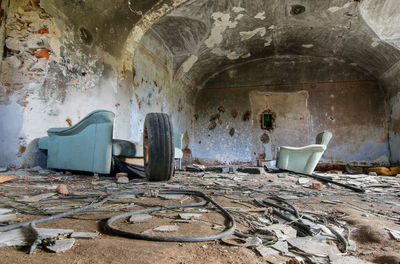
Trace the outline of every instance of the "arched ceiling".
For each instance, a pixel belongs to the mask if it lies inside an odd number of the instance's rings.
[[[122,59],[124,68],[132,59],[135,49],[129,42],[139,42],[145,32],[157,36],[169,52],[173,62],[171,67],[175,70],[181,69],[196,85],[203,86],[211,76],[235,65],[266,58],[285,56],[335,57],[352,65],[356,64],[371,75],[378,79],[394,65],[400,61],[400,6],[397,0],[377,1],[373,0],[216,0],[118,0],[111,2],[107,0],[41,0],[40,5],[60,23],[68,24],[74,31],[74,44],[81,44],[87,50],[95,47],[99,47],[113,56]],[[123,55],[127,51],[128,57]]]
[[[369,14],[371,9],[377,8],[376,5],[365,4],[362,7],[359,1],[351,0],[254,0],[250,1],[234,0],[192,0],[175,9],[155,23],[147,34],[154,34],[159,37],[170,52],[173,59],[173,68],[176,70],[180,68],[198,85],[204,85],[211,76],[235,64],[241,64],[263,58],[286,55],[294,55],[320,57],[334,57],[359,66],[377,79],[393,65],[400,60],[400,53],[395,47],[379,38],[362,16],[362,12]],[[371,16],[375,19],[374,12]]]

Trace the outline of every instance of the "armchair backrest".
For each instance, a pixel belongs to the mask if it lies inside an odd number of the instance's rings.
[[[320,133],[316,136],[316,144],[323,145],[327,146],[332,137],[332,133],[328,131],[324,131]]]

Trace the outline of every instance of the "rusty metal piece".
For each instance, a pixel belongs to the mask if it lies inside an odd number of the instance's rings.
[[[225,112],[225,108],[223,106],[219,106],[218,109],[219,112]]]

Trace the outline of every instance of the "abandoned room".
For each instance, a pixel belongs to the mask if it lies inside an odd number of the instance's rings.
[[[0,0],[0,263],[256,263],[285,264],[327,263],[400,263],[400,2],[395,0],[21,0]]]

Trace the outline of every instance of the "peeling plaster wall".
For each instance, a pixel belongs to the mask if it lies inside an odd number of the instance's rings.
[[[387,110],[389,129],[389,139],[391,155],[391,162],[394,164],[400,164],[400,77],[400,62],[396,64],[384,74],[381,77],[381,86],[386,88],[386,96],[388,101]]]
[[[136,141],[140,141],[142,136],[144,119],[146,114],[150,112],[163,112],[170,115],[173,125],[175,133],[186,134],[186,139],[183,145],[185,148],[189,143],[189,139],[187,135],[192,134],[191,118],[194,113],[194,99],[197,93],[198,89],[190,80],[186,79],[185,72],[185,64],[181,69],[173,70],[173,59],[170,52],[164,45],[159,37],[150,31],[144,37],[138,47],[134,60],[134,67],[135,71],[133,95],[132,99],[131,120],[131,138]]]
[[[270,159],[276,158],[276,148],[281,145],[300,146],[314,143],[316,134],[324,130],[330,130],[334,135],[322,160],[331,163],[346,163],[350,162],[361,165],[381,164],[386,166],[389,161],[388,129],[387,125],[384,95],[375,81],[361,81],[371,76],[356,67],[334,60],[332,66],[321,64],[320,58],[289,57],[271,64],[270,60],[260,60],[228,69],[211,79],[199,95],[196,105],[195,138],[193,149],[193,156],[204,162],[213,163],[249,163],[254,164],[259,157]],[[266,108],[277,114],[276,128],[271,131],[261,129],[259,116]],[[210,129],[211,118],[219,113],[219,117],[216,121],[216,128]],[[265,133],[270,141],[264,144],[260,138]],[[243,118],[248,110],[252,113],[246,122]],[[217,111],[220,106],[224,107],[225,113]],[[315,75],[315,65],[321,67]],[[232,137],[229,133],[233,127],[235,132]],[[233,117],[232,113],[238,113],[237,118]],[[304,69],[297,72],[298,67]],[[297,80],[305,83],[296,83]]]
[[[377,35],[376,43],[383,41],[388,43],[394,47],[400,50],[400,6],[397,0],[376,1],[370,0],[366,0],[361,3],[360,12],[364,20]],[[389,127],[389,140],[391,156],[391,162],[394,164],[400,164],[400,82],[400,59],[398,61],[392,64],[390,68],[379,77],[382,86],[386,92],[386,99],[388,102],[387,111]]]
[[[33,166],[36,158],[31,155],[34,151],[24,152],[32,148],[31,144],[38,144],[34,139],[45,136],[48,128],[53,127],[67,127],[69,119],[73,125],[90,112],[97,109],[106,109],[116,113],[114,129],[114,137],[128,139],[130,135],[130,117],[129,110],[131,106],[130,99],[132,95],[129,84],[117,80],[118,73],[114,70],[118,68],[118,62],[112,57],[93,46],[83,45],[81,39],[66,25],[56,24],[53,18],[34,1],[17,0],[11,2],[7,22],[6,52],[1,71],[0,100],[1,110],[0,123],[2,124],[0,166]]]

